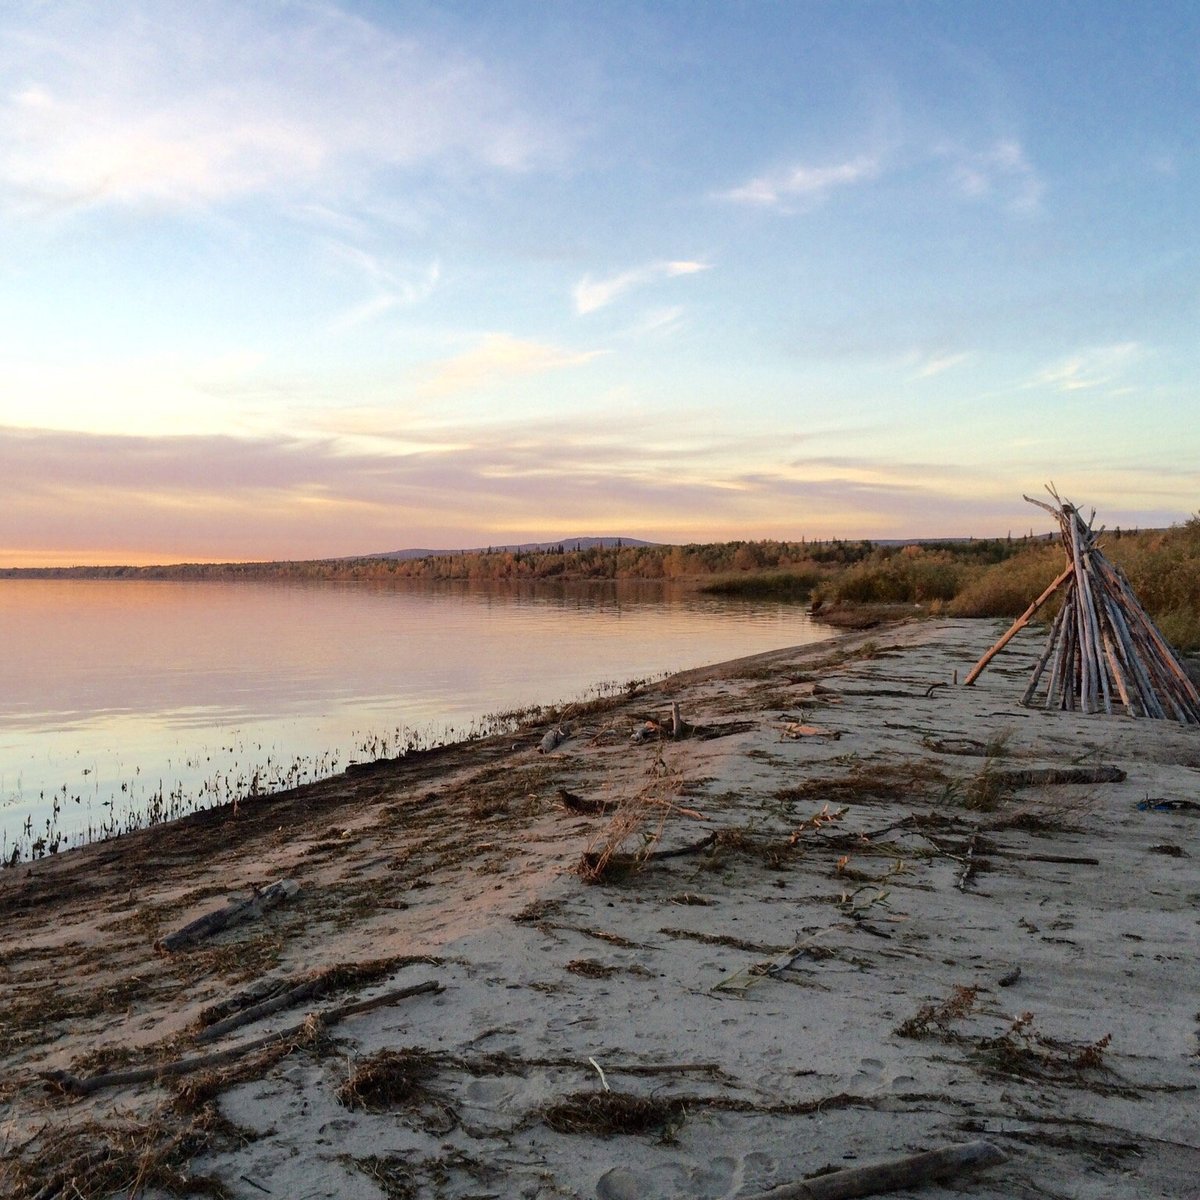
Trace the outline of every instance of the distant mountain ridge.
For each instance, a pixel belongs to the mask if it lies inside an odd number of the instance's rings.
[[[354,557],[404,560],[470,554],[517,552],[526,553],[554,551],[561,546],[564,550],[586,550],[596,548],[607,549],[619,546],[636,548],[657,545],[658,543],[627,537],[575,537],[556,539],[550,541],[513,544],[495,544],[490,546],[454,550],[414,548],[368,554]]]

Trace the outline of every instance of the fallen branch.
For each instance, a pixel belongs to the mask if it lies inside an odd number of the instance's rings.
[[[301,889],[297,880],[278,880],[259,891],[256,887],[249,898],[231,902],[224,907],[202,916],[156,942],[155,949],[160,952],[171,952],[216,934],[234,925],[259,918],[272,908],[295,895]]]
[[[319,976],[304,981],[273,997],[243,1010],[209,1026],[197,1034],[194,1040],[198,1046],[218,1039],[231,1031],[275,1012],[321,995],[328,987],[327,981]]]
[[[786,1184],[753,1197],[749,1200],[844,1200],[913,1188],[966,1173],[978,1171],[1006,1162],[1008,1156],[994,1144],[979,1140],[963,1144],[917,1154],[869,1166],[849,1168],[795,1183]]]
[[[82,1077],[63,1070],[42,1071],[38,1074],[47,1084],[74,1095],[85,1096],[107,1088],[157,1081],[189,1074],[235,1061],[255,1051],[303,1037],[312,1017],[319,1027],[328,1027],[348,1017],[388,1005],[411,996],[445,990],[438,982],[430,980],[420,984],[384,993],[375,997],[313,1014],[308,1018],[285,1029],[224,1050],[146,1067]]]

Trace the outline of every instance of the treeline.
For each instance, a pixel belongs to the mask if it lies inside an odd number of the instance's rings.
[[[625,579],[698,579],[722,574],[806,566],[843,567],[866,558],[874,550],[873,542],[836,540],[816,542],[738,541],[704,544],[595,547],[584,548],[565,543],[548,550],[526,551],[503,549],[435,555],[412,559],[370,557],[322,560],[216,564],[178,564],[167,566],[0,569],[0,577],[196,580],[285,580],[386,581],[408,579],[426,581],[496,581],[556,579],[584,580]]]

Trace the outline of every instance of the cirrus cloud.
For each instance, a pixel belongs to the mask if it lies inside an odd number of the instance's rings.
[[[881,172],[881,161],[875,156],[860,156],[837,163],[817,166],[801,164],[755,177],[743,185],[718,194],[718,198],[738,203],[768,208],[779,208],[794,200],[820,200],[831,190],[875,179]]]
[[[576,310],[580,315],[585,315],[608,305],[625,292],[660,280],[698,273],[710,269],[710,264],[696,261],[676,260],[655,262],[621,272],[603,279],[594,279],[588,274],[574,286],[573,293]]]

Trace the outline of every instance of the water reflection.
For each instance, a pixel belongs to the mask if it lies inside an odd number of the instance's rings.
[[[0,692],[0,847],[62,833],[67,845],[126,825],[143,811],[162,816],[258,787],[265,791],[342,769],[347,761],[468,730],[486,713],[580,696],[586,689],[825,637],[797,606],[710,600],[661,584],[416,585],[0,580],[0,626],[7,649]]]

